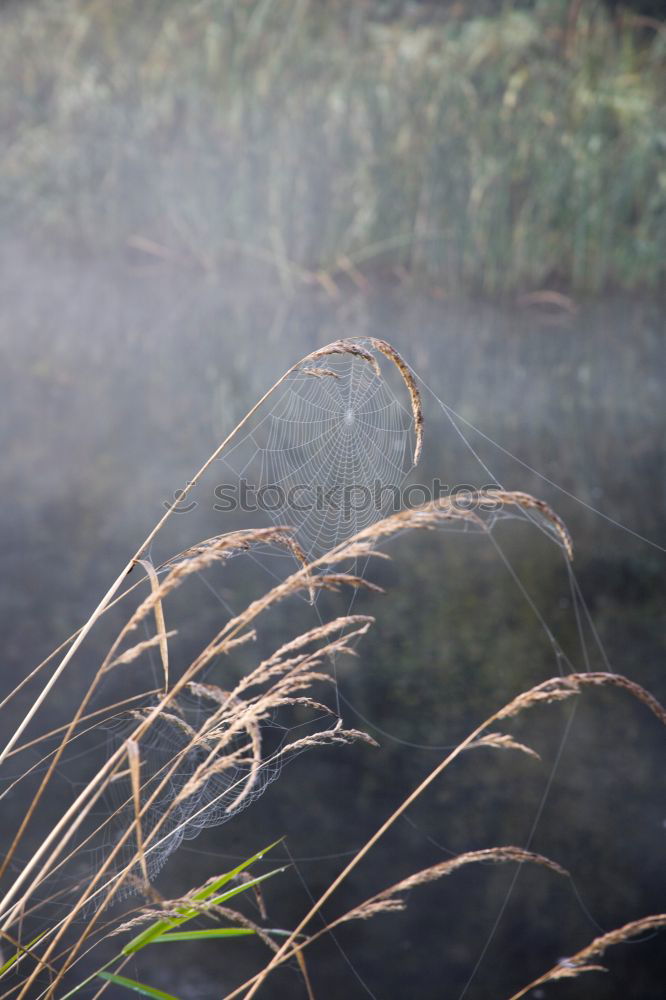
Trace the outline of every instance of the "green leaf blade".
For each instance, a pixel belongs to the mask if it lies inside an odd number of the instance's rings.
[[[181,917],[160,920],[156,921],[130,940],[122,949],[122,954],[128,956],[138,952],[151,943],[158,937],[200,915],[197,909],[183,907]],[[192,897],[197,902],[207,902],[226,884],[255,862],[261,859],[281,841],[278,840],[246,860],[230,871],[216,878]],[[284,869],[278,869],[245,883],[213,899],[213,904],[220,904],[236,895],[253,887],[263,880]]]
[[[274,842],[266,848],[258,852],[250,858],[243,862],[235,868],[214,880],[192,897],[197,901],[205,901],[211,896],[217,893],[222,886],[235,877],[256,861],[263,859],[264,855],[274,848],[281,840]]]
[[[47,932],[43,931],[34,938],[26,947],[19,950],[6,961],[0,968],[0,976],[4,975],[18,959],[24,955],[30,955],[32,947],[39,942],[39,941]]]
[[[173,931],[159,936],[150,943],[166,943],[174,941],[181,941],[202,940],[220,938],[231,938],[254,935],[255,931],[249,928],[238,927],[222,928],[206,929],[190,931]]]

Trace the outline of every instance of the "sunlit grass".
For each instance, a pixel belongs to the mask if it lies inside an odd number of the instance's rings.
[[[487,488],[472,492],[462,506],[449,494],[385,516],[346,536],[316,558],[306,556],[291,527],[284,525],[233,531],[203,539],[154,568],[144,556],[177,507],[166,510],[84,624],[7,695],[2,708],[42,674],[24,718],[8,715],[0,763],[42,745],[41,778],[2,853],[2,934],[13,950],[0,969],[5,997],[66,1000],[84,990],[100,997],[108,985],[156,1000],[177,1000],[174,994],[123,973],[138,954],[150,949],[150,979],[158,978],[163,945],[180,950],[188,943],[256,936],[272,952],[271,959],[239,986],[224,985],[226,1000],[253,997],[279,966],[296,959],[310,999],[313,995],[303,952],[339,926],[402,911],[413,891],[447,877],[468,864],[536,864],[566,879],[568,873],[555,859],[512,844],[461,852],[405,876],[390,865],[382,875],[389,884],[315,929],[314,920],[387,833],[471,749],[513,750],[538,760],[540,754],[505,730],[523,712],[576,698],[586,689],[613,688],[631,696],[666,725],[666,709],[634,680],[608,671],[559,674],[513,696],[449,749],[377,827],[291,929],[262,926],[268,917],[261,892],[255,893],[259,919],[252,920],[234,905],[285,868],[254,872],[277,842],[197,887],[166,900],[152,884],[167,858],[203,829],[231,822],[242,808],[249,808],[269,783],[278,778],[283,760],[316,748],[376,742],[364,732],[343,727],[343,720],[315,695],[315,686],[329,685],[336,657],[353,653],[375,621],[365,614],[321,615],[314,627],[291,636],[265,656],[256,640],[270,635],[267,616],[300,594],[314,605],[316,595],[341,589],[383,592],[377,583],[356,573],[386,555],[383,545],[404,532],[459,528],[484,535],[491,533],[498,504],[547,532],[569,563],[573,558],[572,540],[564,523],[545,502],[523,492]],[[221,624],[184,661],[170,642],[179,632],[166,626],[179,620],[175,594],[200,575],[267,544],[290,554],[288,576],[272,574],[271,586]],[[357,395],[366,392],[353,366],[368,366],[375,380],[385,378],[380,358],[396,367],[411,407],[414,462],[419,457],[423,428],[423,411],[417,377],[395,348],[381,339],[337,339],[292,364],[209,456],[180,495],[181,502],[268,399],[295,375],[315,385],[341,377],[341,368],[324,367],[344,361]],[[96,624],[131,594],[135,601],[93,675],[86,677],[85,693],[67,725],[54,729],[42,709]],[[596,939],[513,996],[516,1000],[535,985],[600,969],[587,961],[643,931],[666,926],[666,914],[658,913],[631,922]],[[84,781],[71,781],[54,812],[52,795],[70,761],[69,751],[93,719],[96,764]],[[113,675],[128,668],[142,705],[118,715],[118,708],[136,704],[137,693],[91,711],[93,699],[106,700]],[[228,666],[243,645],[255,664],[228,691],[210,680],[229,677]],[[160,650],[163,687],[155,693],[148,652]],[[30,854],[21,855],[39,815],[46,821]],[[32,755],[28,769],[15,775],[2,797],[18,784],[34,780]],[[21,744],[25,730],[39,719],[47,732]],[[308,729],[284,723],[296,711],[310,716]],[[185,927],[199,918],[224,920],[223,927]],[[101,738],[120,722],[115,747]],[[268,737],[272,726],[282,734],[275,746]],[[178,677],[168,670],[181,660]],[[293,823],[304,822],[295,809]],[[56,666],[50,663],[68,647]]]
[[[574,36],[565,40],[566,4],[540,4],[534,13],[508,10],[496,17],[426,24],[378,23],[312,1],[245,4],[208,0],[194,5],[158,2],[94,4],[65,0],[61,4],[27,3],[4,14],[0,45],[3,82],[0,111],[6,141],[0,167],[3,221],[24,233],[65,241],[78,251],[125,252],[129,244],[144,262],[163,259],[216,272],[241,259],[270,267],[285,285],[318,279],[329,289],[342,276],[374,268],[413,276],[447,292],[464,289],[493,294],[554,284],[592,292],[608,287],[656,287],[663,273],[666,122],[660,92],[663,82],[664,37],[639,35],[630,23],[619,29],[601,10],[581,13]]]

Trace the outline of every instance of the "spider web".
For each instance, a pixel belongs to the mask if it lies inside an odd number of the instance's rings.
[[[381,375],[364,359],[348,355],[326,356],[324,368],[311,363],[292,372],[244,436],[219,459],[232,475],[235,487],[244,480],[263,519],[291,527],[306,559],[310,562],[402,506],[402,485],[413,466],[414,418],[404,384],[398,377],[394,383]],[[196,837],[204,828],[220,826],[258,798],[281,771],[279,754],[255,769],[246,734],[241,732],[236,746],[226,746],[220,754],[220,770],[211,769],[204,780],[194,780],[206,758],[217,753],[212,744],[190,739],[220,707],[201,693],[180,694],[171,709],[158,717],[141,740],[141,801],[152,799],[141,821],[148,878],[151,882],[182,842]],[[133,828],[134,808],[128,775],[113,784],[102,812],[112,820],[105,828],[102,849],[95,852],[100,861],[107,857],[121,830],[131,831],[120,854],[114,859],[111,877],[131,863],[131,871],[117,897],[122,898],[142,888],[143,872],[135,860],[139,846]],[[134,724],[127,721],[109,730],[110,750],[122,744]],[[491,514],[484,519],[491,529],[498,514]],[[450,525],[452,530],[466,529],[465,523]]]
[[[254,492],[263,519],[291,526],[307,560],[315,559],[402,506],[401,488],[413,466],[414,420],[403,381],[381,378],[367,361],[348,355],[326,357],[326,367],[304,366],[291,373],[248,432],[219,459],[237,483],[243,480]],[[196,837],[204,828],[220,826],[254,801],[279,774],[282,761],[274,757],[255,771],[251,757],[241,752],[232,767],[228,765],[199,782],[188,795],[183,794],[212,748],[203,743],[190,744],[192,732],[201,728],[218,707],[200,694],[179,695],[171,710],[161,715],[141,739],[141,797],[144,802],[159,790],[141,820],[148,876],[151,881],[182,842]],[[102,813],[112,815],[98,858],[106,858],[120,831],[131,829],[134,813],[129,777],[115,783]],[[133,831],[113,865],[112,874],[121,870],[135,858],[139,845]],[[141,867],[135,862],[118,898],[136,892],[142,881]],[[109,732],[110,750],[120,746],[132,728],[127,722]],[[497,511],[483,519],[490,530],[499,516],[516,516]],[[260,554],[283,558],[275,548],[256,546]],[[448,530],[467,530],[467,523],[452,523]],[[244,750],[242,733],[237,750]],[[223,758],[235,749],[225,747]]]
[[[142,839],[146,845],[144,857],[150,882],[158,875],[167,860],[184,840],[195,839],[204,828],[222,825],[253,803],[279,775],[282,766],[279,757],[262,761],[259,769],[253,767],[247,731],[243,730],[220,750],[213,735],[193,742],[194,732],[199,732],[221,707],[199,684],[196,691],[182,692],[143,735],[140,745],[141,801],[153,800],[142,817]],[[100,815],[112,819],[105,825],[102,846],[92,851],[99,865],[104,861],[122,833],[128,829],[132,831],[113,863],[111,875],[123,870],[136,856],[138,845],[133,825],[135,815],[129,776],[125,774],[111,786],[105,795]],[[110,753],[123,743],[134,727],[141,713],[129,713],[134,716],[107,728]],[[116,897],[122,899],[138,891],[143,881],[142,867],[137,861]],[[205,762],[212,763],[218,758],[225,765],[217,771],[209,766],[204,780],[194,780]],[[148,711],[154,702],[148,702]]]
[[[399,489],[412,466],[413,415],[386,379],[378,376],[367,362],[345,355],[326,358],[326,368],[304,367],[291,375],[259,423],[220,459],[237,480],[244,480],[254,491],[261,510],[276,524],[290,525],[308,561],[324,554],[342,541],[400,507]]]
[[[367,361],[348,355],[326,357],[325,367],[304,366],[291,373],[246,434],[220,459],[236,489],[242,479],[253,492],[261,520],[290,526],[308,562],[400,507],[400,488],[412,466],[415,424],[403,382],[379,376]],[[220,769],[209,768],[206,780],[196,780],[205,758],[217,755],[212,743],[192,741],[192,733],[206,726],[219,707],[200,691],[179,694],[171,708],[156,719],[140,740],[141,802],[152,801],[142,816],[141,828],[148,879],[152,881],[182,842],[196,837],[203,829],[222,825],[255,801],[279,774],[283,763],[279,754],[262,757],[261,768],[254,767],[249,734],[240,732],[234,743],[220,751]],[[96,815],[104,820],[100,843],[89,851],[94,868],[107,859],[123,831],[130,832],[111,865],[107,876],[112,880],[127,865],[133,866],[117,896],[118,900],[142,890],[143,871],[136,859],[139,846],[133,824],[135,815],[130,777],[127,772],[112,783]],[[107,755],[121,745],[136,724],[135,712],[107,728]],[[292,560],[292,555],[274,547],[258,545],[249,557],[264,567],[263,556]],[[265,719],[261,727],[264,736],[271,723]],[[240,507],[245,527],[249,512]],[[138,715],[151,709],[150,699]]]

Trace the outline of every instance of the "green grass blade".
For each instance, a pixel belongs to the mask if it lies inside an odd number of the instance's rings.
[[[159,936],[150,943],[165,943],[176,941],[205,940],[208,939],[237,937],[254,935],[255,931],[249,928],[234,927],[230,928],[218,928],[189,931],[174,931]]]
[[[47,932],[43,931],[26,946],[21,948],[0,967],[0,977],[23,955],[29,955],[31,949]],[[38,960],[35,956],[35,960],[38,961]]]
[[[197,916],[201,915],[197,909],[184,909],[181,917],[158,921],[151,925],[144,931],[123,947],[122,954],[127,955],[133,954],[150,944],[158,937],[165,935],[173,928],[178,927]],[[285,868],[281,867],[256,878],[248,881],[226,892],[215,897],[209,902],[213,905],[219,905],[239,894],[245,892],[278,873],[283,872]]]
[[[159,920],[150,925],[124,946],[122,950],[122,955],[131,955],[144,948],[156,938],[164,934],[172,928],[179,926],[200,914],[196,909],[183,907],[182,917]],[[218,877],[194,895],[193,899],[198,902],[205,902],[217,893],[222,887],[256,861],[261,860],[267,852],[277,845],[281,841],[276,841],[230,871]],[[279,869],[257,879],[251,880],[230,892],[214,899],[214,903],[220,903],[233,896],[252,887],[265,878],[283,869]]]
[[[264,855],[274,848],[282,840],[278,840],[273,843],[236,867],[236,868],[214,880],[193,897],[196,901],[204,901],[219,890],[222,886],[235,877],[256,861],[263,859]]]
[[[156,921],[125,945],[122,949],[122,954],[126,956],[133,954],[144,948],[156,938],[180,923],[191,918],[186,916],[182,921],[177,921],[173,919]]]
[[[98,976],[115,984],[126,988],[143,996],[154,998],[154,1000],[179,1000],[173,995],[139,982],[122,976],[107,972],[99,972]]]
[[[286,870],[285,866],[272,870],[262,875],[248,881],[214,898],[211,902],[214,905],[222,904],[235,896],[252,888],[269,878]]]

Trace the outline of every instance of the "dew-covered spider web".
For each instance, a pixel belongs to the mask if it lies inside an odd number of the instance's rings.
[[[389,363],[379,367],[353,354],[336,354],[298,366],[268,400],[216,465],[216,490],[221,535],[233,528],[233,521],[225,516],[224,498],[230,496],[238,524],[273,525],[290,528],[299,551],[298,562],[315,560],[360,531],[402,507],[401,488],[413,465],[416,436],[414,414],[404,381]],[[134,827],[136,808],[129,768],[122,769],[106,791],[92,819],[102,825],[87,851],[94,871],[113,855],[98,893],[130,865],[115,898],[140,892],[157,876],[170,856],[186,841],[195,838],[203,829],[220,826],[252,803],[281,772],[281,746],[290,739],[287,719],[264,717],[255,729],[242,728],[227,738],[231,715],[219,702],[220,689],[198,683],[183,690],[141,736],[138,744],[142,815],[140,831]],[[279,580],[293,571],[294,549],[268,544],[226,552],[209,573],[196,574],[210,589],[229,572],[225,564],[233,555],[246,555]],[[156,703],[156,695],[104,727],[107,759],[118,750]],[[160,579],[178,563],[178,557],[163,564]],[[187,550],[188,556],[204,552],[208,541]],[[159,687],[159,671],[153,662],[153,679]]]
[[[367,361],[348,355],[326,357],[324,366],[311,364],[295,371],[270,401],[257,424],[223,455],[219,463],[229,474],[229,484],[244,482],[245,497],[256,504],[262,514],[277,524],[290,525],[308,561],[319,557],[336,545],[400,507],[400,488],[412,466],[414,442],[413,418],[404,384],[394,385],[379,375]]]
[[[195,839],[203,829],[222,825],[253,803],[280,773],[281,759],[279,753],[262,757],[262,736],[259,725],[246,724],[235,731],[229,723],[236,707],[232,697],[214,686],[193,683],[187,687],[153,723],[141,739],[139,753],[142,803],[149,803],[141,819],[141,837],[149,881],[158,875],[170,855],[186,840]],[[129,774],[121,771],[105,795],[99,815],[112,820],[104,828],[102,846],[96,850],[98,864],[104,862],[124,831],[131,832],[113,862],[111,873],[119,872],[136,857],[139,844],[134,826],[135,811]],[[142,709],[128,713],[107,729],[109,754],[119,747],[153,705],[149,704]],[[117,896],[122,898],[144,888],[144,871],[139,861],[135,861]]]
[[[402,488],[414,462],[416,422],[406,385],[390,365],[382,364],[382,376],[365,358],[344,353],[309,361],[297,368],[267,400],[215,465],[219,469],[220,533],[230,530],[222,501],[231,498],[243,524],[254,511],[262,523],[289,526],[307,562],[320,557],[350,537],[404,506]],[[127,840],[113,858],[99,892],[123,872],[123,883],[116,899],[138,892],[145,894],[171,854],[206,828],[220,827],[256,800],[281,771],[281,741],[288,742],[289,731],[267,712],[257,724],[234,729],[219,689],[199,682],[184,689],[141,736],[138,744],[141,804],[145,806],[140,825],[135,826],[136,804],[130,769],[120,770],[96,810],[104,831],[88,852],[94,858],[93,871],[106,862],[124,834]],[[162,696],[146,696],[141,708],[126,712],[114,724],[104,724],[108,758],[121,747]],[[536,508],[507,508],[484,512],[481,526],[490,530],[499,518],[522,517],[567,550],[557,526]],[[575,669],[493,536],[491,541],[542,626],[559,668]],[[342,704],[380,734],[406,747],[436,752],[449,747],[413,743],[380,728],[337,691],[337,716]],[[473,449],[449,413],[452,428],[477,461],[492,485],[501,486]],[[268,546],[260,555],[293,560],[293,550]],[[569,569],[576,615],[586,611]],[[525,846],[530,848],[549,789],[549,783]],[[455,521],[442,529],[464,530],[473,522]],[[495,932],[493,928],[470,978],[471,982]],[[224,557],[255,556],[239,546]],[[178,559],[162,564],[162,574],[178,564]],[[569,735],[566,729],[552,774]],[[226,565],[219,559],[214,570],[226,574]],[[311,611],[323,623],[321,604]],[[587,651],[583,642],[582,656],[587,666]],[[351,612],[355,591],[346,610]],[[196,551],[204,553],[206,541]]]
[[[254,512],[262,523],[290,527],[305,561],[316,560],[352,536],[404,507],[402,488],[414,464],[417,433],[415,412],[404,376],[387,363],[380,369],[363,357],[343,352],[303,363],[286,378],[216,464],[224,471],[214,492],[223,518],[226,510],[235,511],[243,525]],[[107,874],[111,881],[131,864],[117,897],[144,890],[182,843],[195,837],[205,828],[218,827],[256,800],[281,771],[282,755],[262,752],[262,742],[271,722],[266,716],[254,729],[242,728],[229,735],[230,717],[219,700],[220,690],[198,683],[181,692],[142,735],[139,743],[140,799],[144,808],[139,831],[133,827],[136,809],[129,769],[119,773],[101,802],[98,816],[103,820],[102,843],[94,849],[95,867],[107,860],[125,834],[125,842],[113,858]],[[118,749],[156,703],[154,697],[107,728],[107,758]],[[265,568],[269,557],[294,561],[293,549],[266,544],[246,553]],[[491,529],[498,516],[512,516],[510,511],[488,512],[482,522]],[[189,550],[189,554],[206,551],[207,541]],[[340,694],[335,684],[337,715],[341,715]],[[448,527],[464,530],[468,522],[453,522]],[[368,559],[353,571],[362,576]],[[224,561],[217,562],[217,570],[226,572]],[[225,520],[221,533],[233,527]],[[164,563],[167,571],[179,562]],[[240,549],[225,555],[246,554]],[[353,593],[346,612],[352,611]]]

